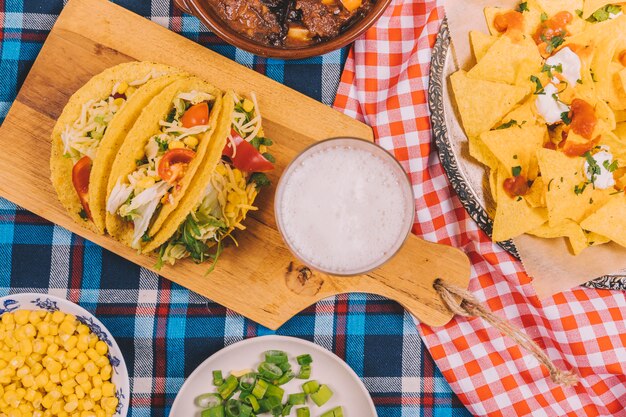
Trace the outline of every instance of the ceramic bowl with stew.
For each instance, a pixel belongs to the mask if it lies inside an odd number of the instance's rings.
[[[173,0],[182,11],[197,17],[212,31],[228,43],[259,56],[286,59],[301,59],[324,54],[343,47],[352,42],[376,22],[392,0]]]

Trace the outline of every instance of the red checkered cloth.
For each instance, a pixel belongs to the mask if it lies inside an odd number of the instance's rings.
[[[471,412],[477,415],[502,416],[522,415],[543,416],[626,416],[626,295],[622,292],[578,287],[541,302],[537,298],[522,265],[489,239],[470,217],[451,188],[432,144],[427,99],[428,72],[432,49],[444,11],[434,1],[394,0],[385,14],[355,45],[349,56],[335,103],[336,108],[372,126],[379,144],[393,153],[410,175],[416,197],[416,220],[413,231],[425,239],[459,247],[467,253],[473,263],[470,290],[492,310],[522,328],[543,348],[558,367],[575,371],[581,378],[577,388],[564,388],[551,382],[547,372],[534,358],[480,319],[455,318],[448,325],[438,328],[418,325],[427,346],[452,388]]]

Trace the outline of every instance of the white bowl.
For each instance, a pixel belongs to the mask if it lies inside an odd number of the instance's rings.
[[[32,293],[23,293],[0,297],[0,316],[5,313],[20,309],[32,310],[59,311],[75,315],[77,320],[89,327],[92,332],[109,347],[108,357],[113,369],[112,382],[116,387],[116,396],[119,402],[114,417],[125,417],[128,411],[130,398],[129,381],[127,368],[121,352],[114,338],[102,323],[93,315],[81,307],[67,300],[46,294]]]
[[[233,370],[239,370],[249,368],[255,369],[262,360],[264,352],[268,350],[281,350],[287,352],[291,360],[301,354],[311,354],[313,361],[311,378],[328,385],[335,393],[328,403],[319,408],[309,401],[312,416],[320,415],[324,412],[337,406],[343,406],[345,417],[377,417],[375,406],[365,386],[358,376],[346,363],[333,353],[311,342],[298,338],[274,335],[269,335],[244,340],[224,348],[211,356],[198,366],[186,380],[176,396],[170,413],[171,417],[200,417],[201,409],[195,406],[194,399],[202,393],[215,392],[216,388],[212,384],[212,370],[222,370],[225,377]],[[295,379],[283,386],[287,394],[301,391],[300,386],[307,380]],[[292,410],[291,417],[295,416],[296,412]]]

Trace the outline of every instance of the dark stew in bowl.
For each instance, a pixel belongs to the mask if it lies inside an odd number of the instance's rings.
[[[300,47],[329,40],[337,36],[363,17],[373,6],[376,0],[207,0],[220,17],[229,24],[232,29],[256,41],[267,45],[283,47]]]

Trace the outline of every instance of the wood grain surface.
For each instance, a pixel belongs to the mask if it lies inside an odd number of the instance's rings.
[[[335,136],[351,136],[373,140],[371,128],[335,111],[328,107],[246,68],[106,0],[69,0],[45,43],[0,131],[0,167],[0,195],[29,210],[141,266],[154,270],[155,258],[143,256],[108,237],[96,235],[72,222],[58,201],[49,179],[50,132],[70,95],[91,77],[109,66],[133,60],[146,60],[178,66],[207,80],[222,89],[231,88],[241,93],[256,92],[267,136],[275,141],[272,151],[277,161],[276,168],[269,176],[274,186],[264,190],[258,200],[259,210],[246,220],[247,230],[236,234],[240,247],[226,247],[215,271],[206,276],[207,266],[185,261],[163,268],[159,274],[274,330],[304,308],[325,297],[344,292],[368,292],[385,296],[398,301],[423,322],[435,326],[446,324],[452,317],[432,288],[433,280],[440,277],[466,289],[469,281],[469,261],[461,251],[450,247],[429,243],[411,235],[398,255],[382,267],[366,275],[350,277],[336,277],[318,273],[299,263],[289,252],[276,228],[273,209],[274,187],[285,166],[303,149],[315,141]]]

